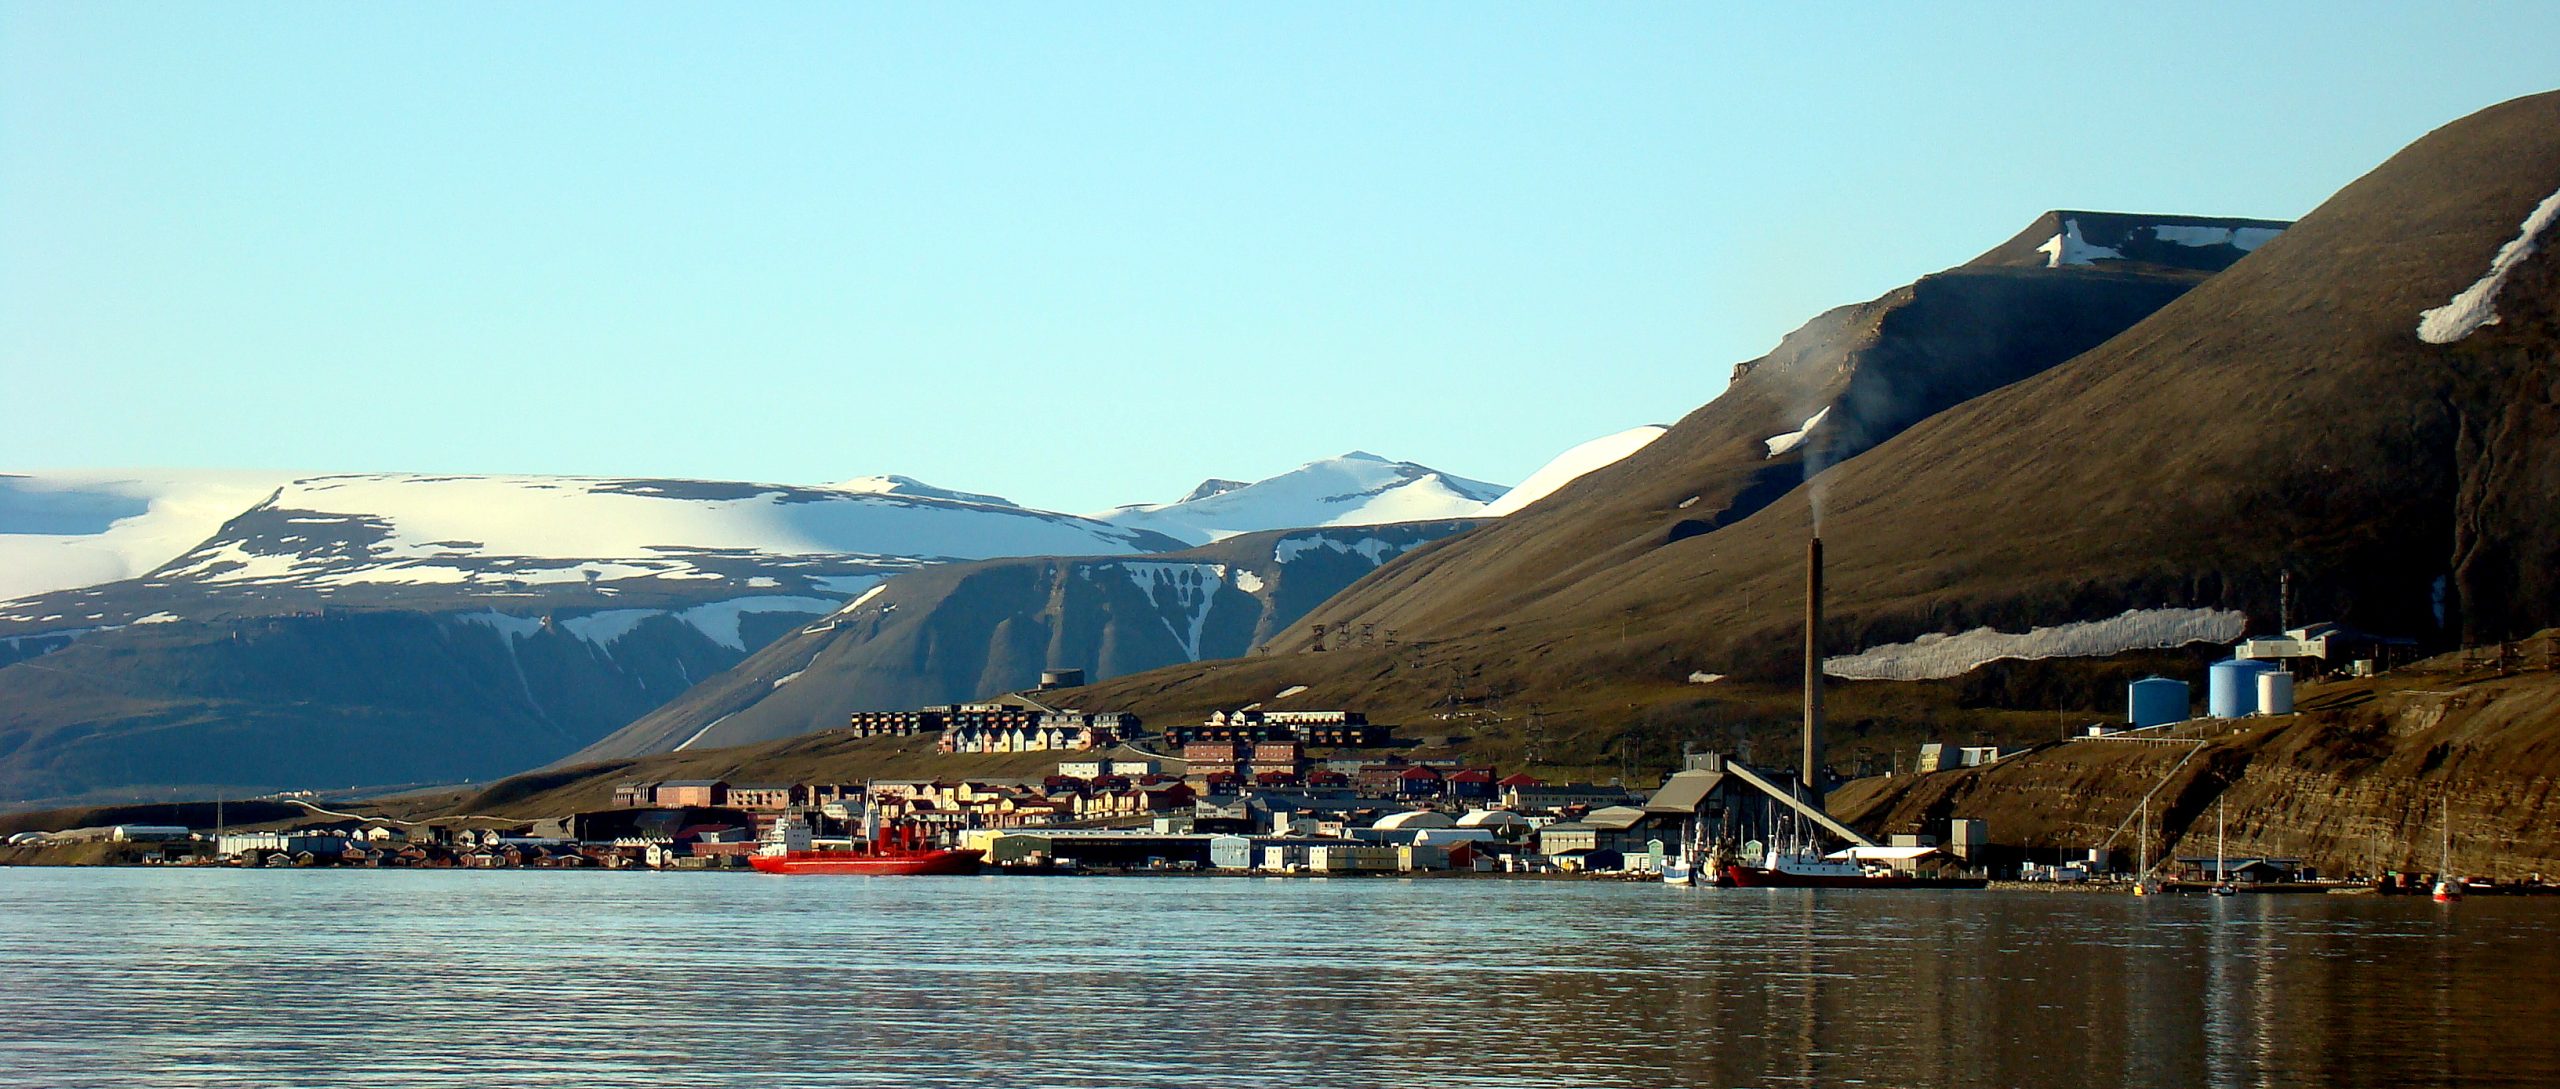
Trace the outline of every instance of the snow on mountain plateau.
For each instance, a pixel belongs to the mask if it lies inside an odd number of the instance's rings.
[[[413,473],[303,475],[247,472],[79,470],[0,476],[0,604],[0,620],[24,628],[114,625],[142,618],[197,615],[186,606],[218,599],[233,613],[308,608],[320,604],[446,608],[484,598],[594,607],[641,597],[672,605],[756,594],[848,598],[897,573],[932,563],[1032,555],[1139,556],[1253,530],[1435,519],[1474,514],[1502,489],[1411,464],[1355,453],[1253,484],[1220,481],[1178,504],[1126,507],[1098,519],[1024,508],[998,496],[940,488],[899,475],[868,476],[816,487],[724,481]]]
[[[260,502],[291,478],[291,474],[159,469],[124,470],[96,469],[0,474],[0,601],[140,576],[212,536],[225,522]]]

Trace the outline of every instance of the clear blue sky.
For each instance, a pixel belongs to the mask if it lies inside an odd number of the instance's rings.
[[[1807,317],[1967,259],[2054,207],[2294,217],[2426,130],[2496,101],[2560,85],[2560,5],[2087,6],[1795,5],[290,5],[25,3],[0,7],[0,467],[118,465],[670,475],[813,483],[889,471],[1067,510],[1174,497],[1205,475],[1254,478],[1357,447],[1507,483],[1583,438],[1684,414]]]

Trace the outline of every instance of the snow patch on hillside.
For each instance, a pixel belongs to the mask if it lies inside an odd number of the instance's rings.
[[[1958,634],[1931,633],[1911,642],[1870,648],[1856,654],[1825,658],[1824,673],[1837,678],[1867,680],[1928,680],[1959,676],[1989,662],[2006,659],[2036,660],[2061,657],[2101,657],[2142,649],[2165,649],[2198,642],[2225,643],[2240,639],[2246,630],[2247,615],[2235,610],[2204,608],[2182,609],[2135,609],[2111,618],[2036,628],[2026,633],[2007,633],[1984,627]]]
[[[789,596],[760,596],[709,603],[685,609],[677,614],[677,618],[694,627],[716,643],[733,650],[744,651],[748,649],[742,638],[741,626],[745,616],[755,614],[786,613],[823,615],[835,609],[836,602],[831,599]]]
[[[501,613],[493,609],[469,613],[457,614],[452,618],[459,622],[490,628],[511,641],[535,637],[544,629],[544,621],[537,617],[522,617]]]
[[[2062,231],[2038,247],[2038,252],[2047,255],[2047,267],[2054,268],[2076,265],[2088,265],[2100,260],[2122,259],[2120,250],[2090,243],[2084,238],[2077,220],[2073,218],[2064,218]]]
[[[2483,277],[2453,297],[2446,305],[2424,311],[2417,329],[2419,338],[2430,344],[2450,344],[2466,338],[2482,326],[2499,323],[2494,307],[2495,299],[2515,267],[2537,251],[2539,235],[2560,217],[2560,191],[2555,191],[2538,204],[2523,222],[2519,235],[2500,248]]]
[[[1831,407],[1825,407],[1804,421],[1796,430],[1764,439],[1767,450],[1766,458],[1775,458],[1799,447],[1823,421],[1831,411]]]
[[[609,652],[611,646],[648,619],[672,615],[668,609],[618,609],[603,611],[559,621],[558,626],[584,641]]]
[[[1115,525],[1150,530],[1196,544],[1261,530],[1344,525],[1366,525],[1475,516],[1507,490],[1501,486],[1457,477],[1418,464],[1390,461],[1377,455],[1356,451],[1339,457],[1310,462],[1279,476],[1176,503],[1122,507],[1093,517]]]
[[[1350,541],[1319,535],[1285,536],[1275,543],[1273,557],[1276,562],[1285,565],[1316,549],[1359,555],[1369,560],[1373,566],[1382,564],[1388,559],[1416,547],[1420,542],[1397,543],[1373,537],[1363,537]]]
[[[2229,245],[2244,252],[2251,252],[2282,233],[2281,228],[2184,225],[2161,224],[2150,227],[2154,237],[2161,241],[2192,247],[2206,247],[2218,245]]]
[[[837,614],[851,613],[887,590],[886,582],[881,580],[835,610]],[[831,585],[828,589],[835,589]]]
[[[730,714],[724,714],[713,720],[675,746],[671,751],[679,752],[688,750],[691,746],[700,741],[714,729],[734,715],[734,712]]]
[[[1519,484],[1476,514],[1482,517],[1502,517],[1523,509],[1576,479],[1630,456],[1668,431],[1662,425],[1645,425],[1584,442],[1559,454]]]
[[[1260,593],[1268,583],[1257,573],[1249,570],[1238,569],[1235,573],[1234,582],[1237,588],[1247,593]]]
[[[1125,561],[1118,564],[1139,590],[1160,606],[1172,606],[1163,616],[1166,626],[1184,650],[1187,660],[1196,661],[1201,657],[1200,643],[1215,592],[1224,585],[1229,568],[1225,564]]]
[[[616,609],[562,619],[548,626],[542,617],[522,617],[490,610],[455,615],[455,620],[492,629],[511,641],[532,638],[551,626],[610,655],[611,647],[651,618],[670,617],[693,627],[712,641],[733,650],[746,651],[740,629],[745,615],[779,613],[822,615],[837,608],[833,599],[780,595],[770,595],[718,601],[681,609]]]

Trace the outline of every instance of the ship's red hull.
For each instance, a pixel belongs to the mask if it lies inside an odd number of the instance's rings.
[[[1897,874],[1851,876],[1789,873],[1728,864],[1723,870],[1723,883],[1728,887],[1751,888],[1911,889],[1918,888],[1953,889],[1980,889],[1988,883],[1982,879],[1954,878],[1923,878]]]
[[[965,875],[976,873],[984,852],[976,850],[929,849],[921,850],[891,850],[879,852],[825,851],[790,852],[786,854],[749,856],[751,865],[761,872],[790,875],[821,874],[878,876]]]

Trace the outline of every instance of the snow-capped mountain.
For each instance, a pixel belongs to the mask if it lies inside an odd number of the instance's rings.
[[[0,601],[0,800],[111,798],[172,784],[261,789],[491,777],[548,762],[606,735],[899,575],[953,563],[1037,556],[1146,559],[1190,542],[1148,527],[1043,511],[889,475],[814,486],[697,480],[486,475],[67,472],[0,477],[0,551],[10,590]],[[1342,467],[1232,488],[1156,517],[1197,517],[1209,528],[1297,527],[1296,520],[1397,521],[1477,508],[1499,489],[1364,455]],[[1358,571],[1295,563],[1288,593],[1244,590],[1206,629],[1162,654],[1206,653],[1245,612],[1281,625]],[[1109,661],[1160,665],[1134,643]],[[1062,632],[1100,622],[1077,614],[1054,618]],[[1191,631],[1185,600],[1167,599],[1180,628]],[[1393,554],[1355,556],[1362,572]],[[312,737],[338,741],[315,755]]]
[[[225,522],[263,500],[292,477],[288,474],[213,471],[100,469],[0,474],[0,601],[134,577],[160,566],[213,535]]]
[[[0,800],[109,798],[160,785],[194,783],[230,790],[446,780],[500,775],[548,761],[609,733],[893,575],[948,562],[1034,554],[1140,556],[1182,547],[1170,537],[1072,516],[939,495],[901,481],[858,482],[854,489],[693,480],[401,474],[327,475],[275,480],[217,474],[61,474],[9,480],[0,495],[0,538],[23,594],[0,602]]]
[[[1479,512],[1480,517],[1502,517],[1523,509],[1574,480],[1630,456],[1666,432],[1668,428],[1662,425],[1644,425],[1584,442],[1564,451]]]
[[[473,600],[548,607],[634,600],[698,602],[745,595],[809,595],[815,613],[895,572],[931,563],[1033,554],[1134,554],[1177,548],[1181,543],[1146,531],[1022,508],[895,478],[871,478],[840,489],[713,481],[525,476],[386,474],[312,476],[275,483],[247,476],[85,478],[59,474],[11,480],[0,496],[0,545],[13,560],[14,600],[0,602],[0,621],[21,631],[57,619],[88,627],[126,623],[145,615],[193,616],[193,605],[235,614],[336,604],[417,607]]]
[[[1243,486],[1227,480],[1207,480],[1181,502],[1124,506],[1093,517],[1119,526],[1149,530],[1197,545],[1244,533],[1275,529],[1388,524],[1398,522],[1473,517],[1507,490],[1502,486],[1458,477],[1415,463],[1393,461],[1362,450],[1310,463],[1274,477]]]

